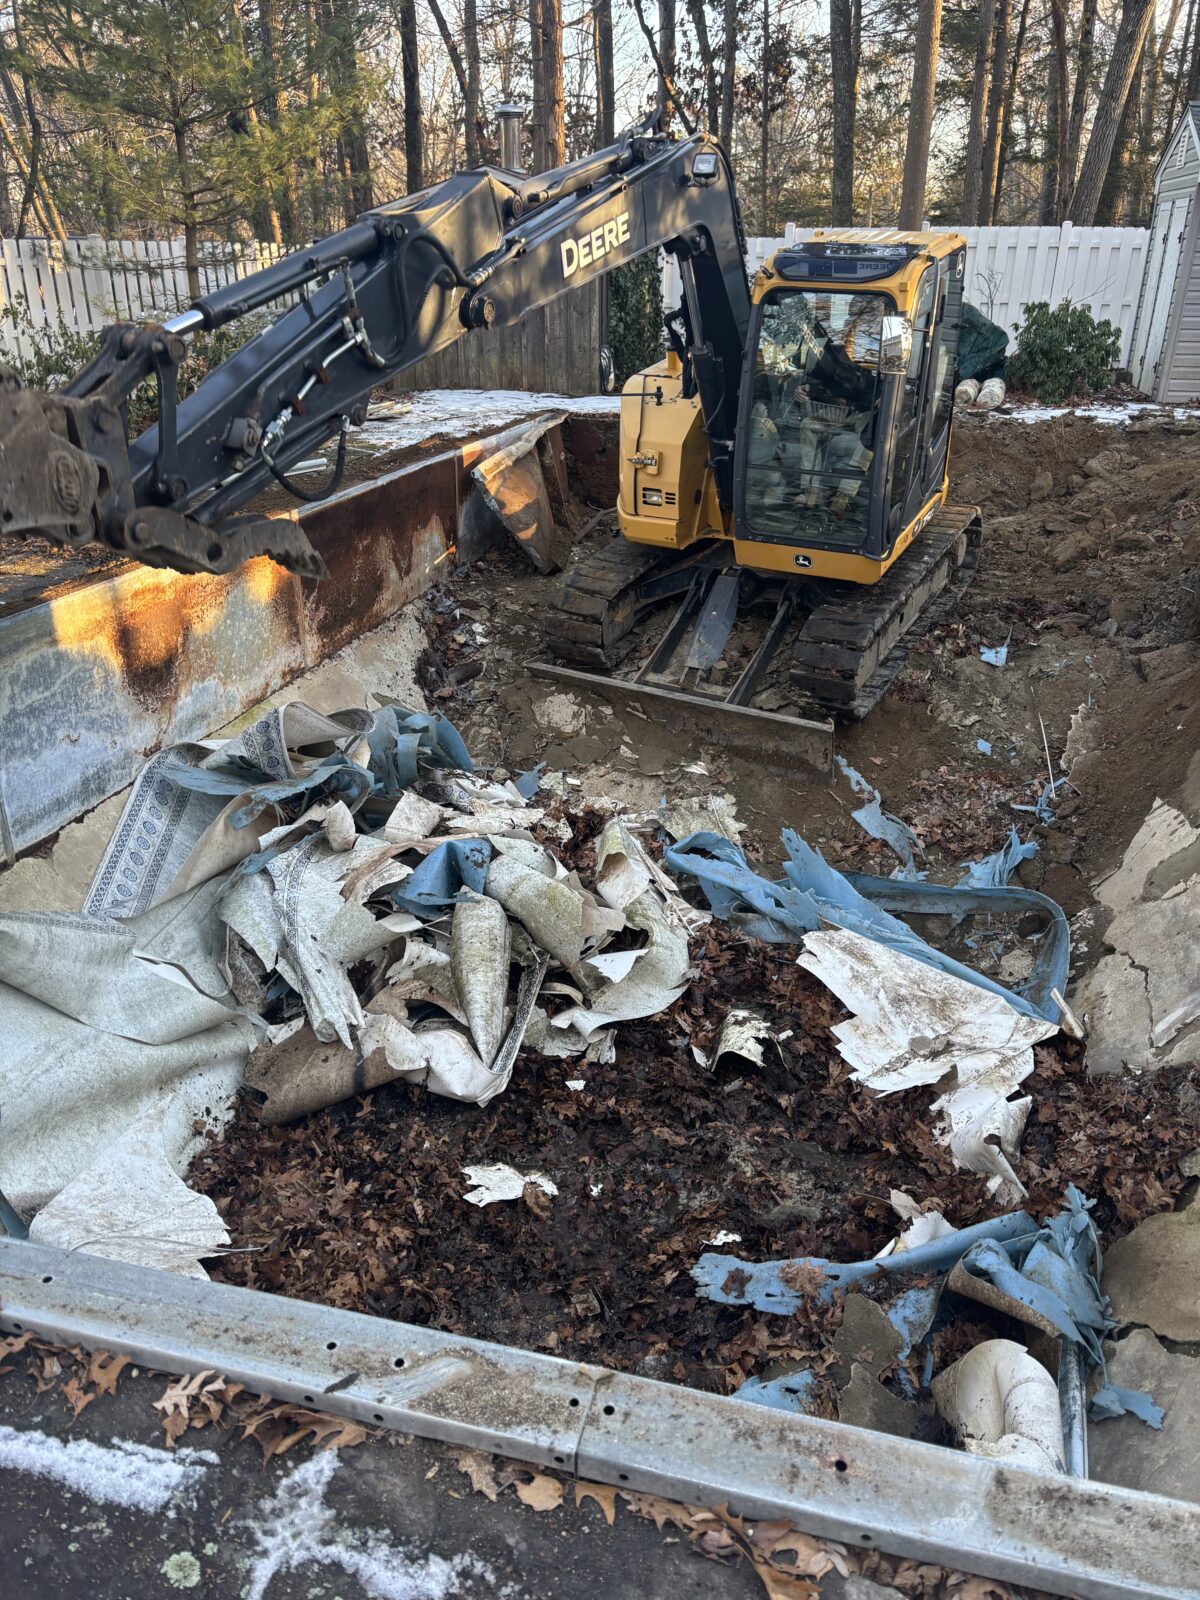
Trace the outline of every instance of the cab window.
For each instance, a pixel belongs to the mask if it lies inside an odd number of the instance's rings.
[[[745,503],[747,520],[754,532],[861,546],[868,537],[868,475],[874,453],[882,320],[895,307],[886,295],[836,291],[787,290],[778,292],[764,303],[755,361],[747,451]]]

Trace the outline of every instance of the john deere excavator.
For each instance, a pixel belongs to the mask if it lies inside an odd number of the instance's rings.
[[[348,427],[364,419],[370,391],[461,336],[478,337],[658,246],[678,262],[684,302],[667,318],[665,359],[626,383],[621,403],[620,540],[569,567],[547,628],[556,655],[594,670],[617,664],[645,614],[673,598],[677,612],[636,676],[649,687],[674,682],[695,696],[748,707],[781,642],[793,634],[791,670],[798,694],[823,709],[860,716],[882,692],[914,631],[970,577],[980,536],[976,510],[945,505],[964,257],[963,240],[951,235],[833,232],[775,254],[748,284],[740,217],[726,154],[706,135],[673,140],[651,121],[595,154],[536,177],[491,167],[468,172],[363,215],[352,226],[212,294],[160,325],[117,325],[106,330],[99,356],[62,391],[41,392],[0,381],[0,533],[42,536],[71,547],[98,540],[145,563],[221,573],[261,553],[310,578],[322,565],[296,522],[242,512],[273,479],[306,500],[330,492],[342,475]],[[181,401],[176,380],[190,335],[293,301]],[[734,624],[758,608],[770,619],[731,688],[714,687]],[[128,439],[125,403],[147,379],[157,386],[158,424]],[[295,481],[295,465],[337,435],[333,480],[318,490]]]

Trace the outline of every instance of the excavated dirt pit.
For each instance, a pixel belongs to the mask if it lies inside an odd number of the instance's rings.
[[[980,1176],[958,1170],[932,1134],[927,1090],[879,1098],[851,1083],[829,1030],[842,1013],[830,993],[794,963],[795,949],[743,940],[716,922],[692,938],[694,978],[665,1015],[619,1028],[611,1064],[521,1055],[510,1087],[484,1110],[393,1086],[281,1127],[262,1128],[247,1100],[225,1138],[197,1161],[189,1181],[215,1197],[239,1252],[211,1265],[213,1277],[727,1392],[778,1363],[807,1358],[821,1374],[821,1409],[836,1416],[846,1357],[832,1347],[842,1308],[789,1318],[721,1308],[696,1296],[689,1269],[718,1232],[740,1236],[729,1248],[751,1259],[808,1254],[849,1261],[877,1251],[897,1230],[888,1191],[935,1200],[959,1227],[996,1213]],[[889,695],[863,724],[839,730],[837,747],[920,837],[932,880],[957,882],[960,863],[996,849],[1014,824],[1040,847],[1019,880],[1056,898],[1075,921],[1074,980],[1103,949],[1091,885],[1117,862],[1157,795],[1194,815],[1200,807],[1195,604],[1200,554],[1200,427],[1159,421],[1109,428],[1067,417],[1037,424],[969,418],[958,428],[953,498],[982,505],[986,531],[978,578],[954,615],[917,646]],[[427,600],[426,693],[460,727],[476,761],[514,771],[544,759],[556,789],[547,821],[567,816],[575,843],[553,848],[585,872],[608,804],[651,818],[664,800],[731,796],[750,861],[774,876],[781,826],[792,827],[837,865],[887,874],[893,858],[852,821],[850,785],[799,768],[781,778],[708,743],[533,680],[523,665],[544,655],[541,617],[555,578],[534,575],[519,551],[504,547],[450,580]],[[1094,1216],[1107,1243],[1174,1202],[1185,1186],[1179,1158],[1200,1143],[1200,1097],[1189,1070],[1089,1080],[1082,1047],[1059,1035],[1038,1049],[1019,1171],[1034,1215],[1056,1211],[1069,1181],[1097,1200]],[[489,1162],[539,1168],[559,1185],[553,1204],[465,1205],[462,1166]],[[742,1000],[762,1009],[779,1039],[764,1068],[701,1065],[730,1006]],[[938,1369],[980,1338],[1010,1330],[981,1309],[935,1336]],[[1047,783],[1047,748],[1059,790],[1053,825],[1027,813]],[[978,653],[1009,640],[1007,664],[993,668]],[[914,1425],[934,1437],[938,1426],[925,1414]],[[1071,736],[1069,781],[1059,764]]]

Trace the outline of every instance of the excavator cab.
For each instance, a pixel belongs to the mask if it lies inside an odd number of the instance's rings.
[[[741,398],[733,509],[739,561],[870,583],[880,577],[944,499],[963,292],[964,242],[958,235],[896,233],[883,242],[863,233],[826,234],[776,253],[757,274]]]

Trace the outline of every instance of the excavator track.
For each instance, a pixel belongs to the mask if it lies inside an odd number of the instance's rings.
[[[933,516],[909,548],[876,585],[806,585],[801,603],[814,602],[794,642],[790,675],[799,693],[826,714],[853,720],[861,719],[876,705],[906,661],[913,645],[948,614],[975,574],[982,530],[976,507],[947,507]],[[553,658],[594,671],[614,668],[631,649],[637,624],[666,598],[687,589],[699,558],[635,545],[618,537],[605,547],[578,560],[564,577],[546,616],[545,639]],[[685,696],[699,707],[711,707],[720,700],[698,689]],[[630,696],[648,692],[648,687],[633,680],[620,686]],[[741,715],[764,717],[746,700]]]
[[[630,649],[632,631],[642,615],[658,601],[643,597],[639,588],[655,567],[668,564],[676,553],[635,545],[618,536],[606,546],[574,562],[553,598],[546,621],[545,638],[550,651],[558,660],[608,668],[615,666]]]
[[[836,716],[860,721],[877,704],[906,661],[913,645],[950,612],[973,577],[977,565],[982,529],[977,507],[944,506],[926,525],[910,547],[877,584],[870,587],[845,585],[811,611],[794,646],[791,679],[803,694]]]

